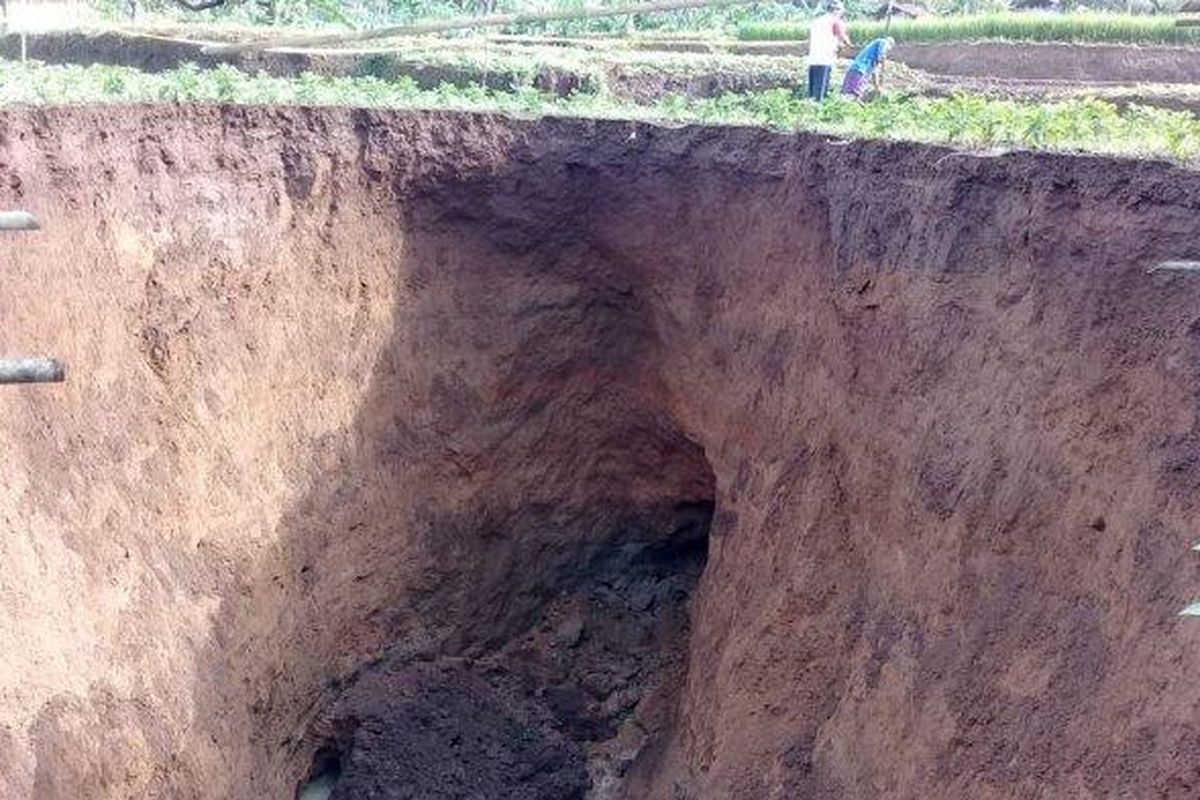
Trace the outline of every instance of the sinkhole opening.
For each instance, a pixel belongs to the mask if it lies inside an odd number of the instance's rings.
[[[456,652],[388,657],[361,670],[312,727],[311,737],[315,750],[307,776],[296,791],[297,800],[347,800],[361,797],[442,799],[471,797],[571,800],[618,797],[635,772],[648,769],[673,728],[680,691],[687,674],[690,601],[705,569],[713,507],[712,496],[681,500],[642,519],[623,517],[621,526],[602,541],[585,543],[558,557],[546,583],[518,587],[511,603],[534,601],[533,611],[503,637]]]

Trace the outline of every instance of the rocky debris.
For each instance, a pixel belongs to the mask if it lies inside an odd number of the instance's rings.
[[[358,800],[369,797],[391,800],[481,800],[485,798],[533,800],[582,800],[589,783],[582,747],[559,731],[545,705],[528,695],[517,677],[498,668],[480,669],[458,659],[432,663],[385,665],[363,677],[337,704],[338,720],[353,721],[340,761],[340,772],[331,800]]]
[[[553,642],[560,647],[574,647],[578,645],[583,635],[584,629],[584,620],[578,616],[571,616],[561,623],[553,633]]]
[[[703,568],[705,521],[691,519],[679,527],[689,531],[685,537],[665,537],[666,544],[616,543],[586,556],[586,570],[567,569],[565,582],[527,632],[493,653],[471,658],[444,657],[422,662],[397,657],[366,671],[337,700],[314,731],[321,741],[313,774],[328,772],[329,752],[336,752],[338,774],[333,800],[372,797],[394,799],[453,800],[469,798],[549,800],[610,796],[621,775],[652,735],[663,733],[654,708],[639,716],[639,707],[649,695],[655,703],[672,702],[687,656],[687,599]]]

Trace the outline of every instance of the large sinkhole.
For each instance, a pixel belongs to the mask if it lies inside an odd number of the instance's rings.
[[[1200,630],[1176,614],[1200,586],[1200,560],[1185,568],[1197,527],[1200,280],[1155,264],[1199,257],[1200,176],[1172,165],[1012,153],[981,158],[895,142],[844,142],[751,130],[355,109],[172,107],[4,110],[0,118],[0,208],[30,208],[43,224],[5,251],[1,346],[64,359],[67,383],[0,391],[0,798],[7,800],[319,800],[331,798],[663,800],[754,798],[1197,797]]]

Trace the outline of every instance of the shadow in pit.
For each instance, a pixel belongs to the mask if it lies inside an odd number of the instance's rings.
[[[549,798],[620,797],[621,774],[670,729],[686,663],[689,594],[703,570],[716,481],[701,449],[684,435],[668,412],[669,398],[655,370],[658,342],[637,268],[592,242],[583,221],[604,209],[595,176],[542,161],[500,175],[400,191],[387,218],[404,232],[392,339],[376,364],[355,423],[338,441],[313,443],[311,490],[284,515],[277,544],[251,579],[229,589],[202,664],[196,717],[214,746],[224,752],[232,780],[227,797]]]
[[[684,676],[687,635],[687,599],[704,566],[709,508],[702,505],[690,510],[697,518],[660,543],[648,544],[640,533],[634,539],[599,547],[551,584],[554,593],[525,628],[508,641],[475,656],[391,657],[363,671],[319,717],[308,738],[322,743],[300,796],[324,785],[332,797],[465,797],[584,798],[593,788],[613,790],[654,733],[663,733],[673,710],[674,692]]]

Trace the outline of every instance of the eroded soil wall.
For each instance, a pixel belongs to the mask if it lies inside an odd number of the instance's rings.
[[[1173,83],[1190,84],[1200,80],[1200,52],[1191,47],[1045,43],[991,42],[911,43],[897,45],[894,58],[910,67],[938,75],[1017,80],[1074,81],[1106,83]]]
[[[664,129],[622,122],[516,121],[482,116],[295,109],[114,108],[7,112],[0,120],[0,202],[40,213],[44,231],[6,239],[3,348],[60,355],[71,367],[67,385],[6,389],[0,426],[7,467],[0,489],[0,797],[289,798],[312,768],[315,747],[338,736],[336,711],[417,717],[481,694],[520,758],[535,744],[592,797],[1193,797],[1200,782],[1196,626],[1174,615],[1200,586],[1189,548],[1195,531],[1198,282],[1185,274],[1146,271],[1160,260],[1200,257],[1200,176],[1165,165],[1019,154],[981,158],[910,145],[839,142],[734,129]],[[591,623],[585,608],[654,610],[702,565],[687,625],[666,619],[661,638]],[[624,678],[587,648],[611,640],[659,679]],[[384,746],[422,748],[456,740],[453,726],[428,739],[386,725],[368,732]],[[648,580],[620,583],[652,554],[692,551],[707,531],[707,564],[664,558]],[[678,651],[636,649],[657,639],[680,642]]]

